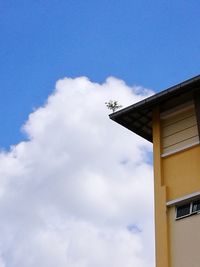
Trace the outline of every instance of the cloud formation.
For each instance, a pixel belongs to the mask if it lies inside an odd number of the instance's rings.
[[[149,152],[151,152],[151,144],[108,119],[108,111],[104,103],[111,99],[117,100],[124,106],[128,105],[140,100],[153,92],[144,88],[135,86],[129,87],[121,80],[111,77],[102,84],[94,83],[85,77],[74,78],[65,78],[57,81],[55,90],[48,98],[45,104],[30,114],[28,120],[22,128],[29,139],[11,147],[9,152],[0,152],[0,267],[93,267],[150,267],[154,265],[153,236],[153,192],[152,167],[149,161]]]

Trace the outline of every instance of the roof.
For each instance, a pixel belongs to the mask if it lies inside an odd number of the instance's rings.
[[[161,111],[165,111],[178,105],[193,99],[195,91],[200,91],[200,75],[192,78],[169,88],[145,99],[132,105],[113,113],[109,115],[110,119],[116,122],[151,142],[152,142],[152,111],[154,107],[159,106]]]

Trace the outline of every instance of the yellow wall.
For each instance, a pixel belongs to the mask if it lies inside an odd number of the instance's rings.
[[[194,192],[200,191],[200,145],[195,146],[188,149],[166,157],[162,158],[162,165],[164,184],[168,187],[167,194],[167,201],[175,199],[185,195],[190,194]]]
[[[153,138],[154,160],[154,170],[155,204],[155,227],[156,259],[156,267],[169,267],[168,263],[169,261],[169,253],[168,236],[168,232],[166,206],[166,188],[163,182],[162,171],[161,146],[160,121],[160,117],[159,110],[158,108],[153,111]]]
[[[176,263],[170,264],[173,262],[178,262],[177,258],[175,259],[172,249],[174,242],[175,233],[177,228],[181,223],[175,220],[175,218],[170,211],[175,208],[167,208],[166,203],[171,200],[199,191],[200,191],[200,145],[196,145],[187,149],[178,152],[165,157],[161,157],[162,152],[161,145],[161,128],[159,108],[155,108],[153,112],[153,135],[154,157],[154,175],[155,197],[155,212],[156,256],[156,267],[184,267]]]

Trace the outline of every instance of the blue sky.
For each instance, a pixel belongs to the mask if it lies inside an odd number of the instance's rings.
[[[103,0],[99,1],[93,0],[36,0],[32,1],[14,0],[0,1],[0,30],[1,34],[0,49],[0,123],[1,127],[0,136],[0,147],[7,147],[18,142],[22,137],[20,128],[32,110],[42,104],[54,88],[56,80],[65,76],[70,77],[87,76],[93,81],[102,82],[109,76],[114,76],[124,80],[130,85],[141,85],[154,90],[159,91],[167,87],[199,74],[200,64],[200,39],[199,32],[200,18],[199,14],[200,2],[192,0],[188,1],[184,0],[170,1],[157,0],[153,1],[143,0]]]

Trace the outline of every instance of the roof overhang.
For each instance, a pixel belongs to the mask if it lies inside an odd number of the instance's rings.
[[[120,110],[109,115],[110,119],[120,124],[135,133],[146,139],[152,143],[152,112],[155,107],[158,106],[160,107],[160,111],[163,112],[167,110],[175,107],[188,101],[193,100],[195,92],[200,92],[200,75],[195,77],[178,84],[163,91],[147,98],[137,103]]]

